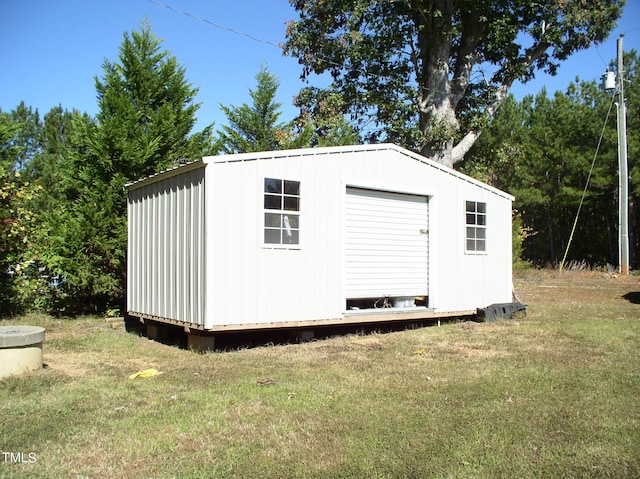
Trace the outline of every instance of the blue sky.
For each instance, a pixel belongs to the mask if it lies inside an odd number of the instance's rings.
[[[290,120],[297,114],[290,102],[304,84],[299,78],[301,69],[294,58],[284,57],[276,45],[284,40],[286,21],[297,18],[287,0],[156,0],[161,3],[227,28],[248,34],[263,41],[258,41],[171,10],[148,0],[0,0],[0,109],[10,111],[22,101],[39,110],[42,115],[58,104],[67,109],[75,108],[96,115],[97,109],[94,75],[102,76],[102,64],[105,59],[116,61],[124,33],[137,29],[144,18],[148,18],[156,35],[163,40],[163,47],[171,52],[186,69],[187,80],[200,89],[197,99],[202,105],[198,113],[197,131],[213,121],[218,127],[227,121],[218,104],[231,105],[250,103],[249,90],[255,87],[255,76],[263,62],[281,81],[277,99],[283,106],[282,120]],[[539,92],[545,85],[549,94],[564,89],[578,76],[584,80],[599,79],[608,64],[616,56],[616,39],[624,32],[624,50],[640,49],[640,0],[627,0],[627,5],[617,28],[605,43],[574,55],[562,65],[556,78],[538,72],[537,78],[525,85],[515,84],[511,91],[518,97]],[[311,79],[311,84],[322,87],[327,80]]]

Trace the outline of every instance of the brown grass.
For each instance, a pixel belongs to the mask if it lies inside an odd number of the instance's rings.
[[[49,366],[41,371],[0,381],[0,450],[37,453],[37,463],[0,464],[0,477],[407,477],[493,478],[498,477],[640,477],[640,362],[637,355],[640,344],[640,278],[593,273],[530,271],[517,275],[514,285],[521,300],[529,304],[528,315],[492,323],[464,322],[388,333],[348,334],[302,344],[264,345],[253,348],[199,355],[109,327],[100,319],[59,320],[33,316],[12,321],[46,326],[44,361]],[[138,370],[154,367],[164,373],[154,378],[130,380],[128,376]]]

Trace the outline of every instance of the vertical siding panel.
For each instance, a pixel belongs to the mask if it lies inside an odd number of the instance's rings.
[[[129,192],[128,209],[129,220],[128,229],[129,242],[127,300],[129,311],[195,324],[204,324],[204,263],[204,188],[204,168],[199,168],[134,189]]]
[[[197,324],[197,310],[198,294],[197,274],[199,265],[198,248],[197,242],[199,221],[198,220],[199,211],[198,206],[198,190],[191,177],[191,182],[190,214],[191,238],[190,255],[191,259],[190,263],[191,267],[190,276],[190,280],[191,292],[189,304],[190,308],[189,317],[189,322]]]
[[[143,230],[141,238],[138,241],[138,249],[141,260],[141,264],[140,275],[141,273],[140,290],[141,305],[143,312],[150,312],[149,297],[149,279],[150,275],[149,252],[149,246],[148,242],[146,250],[143,245],[144,238],[149,238],[150,234],[150,219],[151,204],[148,192],[145,192],[143,199],[142,220]]]
[[[158,243],[158,253],[157,257],[158,273],[156,280],[158,284],[158,290],[157,303],[158,309],[156,314],[160,317],[166,317],[165,304],[166,297],[165,290],[166,273],[165,269],[166,259],[166,236],[165,232],[166,226],[166,218],[164,213],[165,205],[165,196],[162,183],[160,183],[158,190],[158,216],[157,220],[158,226],[158,235],[157,239]]]
[[[171,234],[171,246],[170,274],[171,314],[170,318],[177,318],[177,280],[178,273],[177,268],[177,254],[178,250],[177,217],[178,191],[178,182],[177,177],[172,177],[171,180]]]
[[[179,311],[178,318],[185,318],[186,314],[184,297],[185,299],[187,291],[186,272],[187,266],[185,260],[185,252],[188,247],[186,242],[187,228],[187,224],[186,217],[187,209],[185,205],[186,195],[186,185],[182,184],[179,190],[179,214],[180,220],[179,224],[180,246],[177,252],[179,260],[179,274],[177,278],[180,286],[178,297],[179,306],[178,311]]]

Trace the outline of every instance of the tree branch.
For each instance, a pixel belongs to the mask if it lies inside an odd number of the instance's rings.
[[[482,132],[482,128],[477,128],[470,131],[453,147],[451,155],[451,163],[453,165],[463,160],[465,155],[471,148],[475,142],[480,136]],[[507,95],[512,83],[513,82],[509,81],[499,87],[496,93],[494,101],[486,108],[485,114],[490,118],[494,116],[497,110]]]
[[[481,136],[482,130],[478,128],[470,131],[453,147],[451,155],[451,161],[452,165],[462,161],[477,139]],[[484,113],[489,119],[493,117],[507,95],[513,82],[513,79],[505,79],[498,89],[496,93],[494,101],[490,103]],[[540,58],[549,47],[548,42],[542,41],[528,48],[524,56],[523,66],[528,69],[532,66],[534,62]]]
[[[451,105],[455,110],[460,101],[464,96],[470,82],[470,78],[473,67],[479,60],[479,55],[477,52],[477,48],[485,32],[484,25],[479,22],[479,16],[476,12],[464,17],[462,27],[463,33],[458,47],[456,53],[454,74],[451,83]]]

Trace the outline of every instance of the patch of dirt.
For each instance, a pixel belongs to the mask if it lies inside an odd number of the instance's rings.
[[[129,377],[127,376],[141,370],[155,367],[153,364],[145,363],[135,360],[125,360],[122,358],[106,357],[104,353],[91,351],[73,352],[49,352],[45,350],[43,353],[43,363],[46,369],[60,373],[64,375],[76,378],[80,378],[92,375]]]
[[[90,374],[91,370],[87,363],[86,354],[81,362],[80,354],[66,353],[48,353],[45,351],[43,355],[43,363],[45,364],[46,368],[72,377],[83,377]]]
[[[372,336],[369,336],[358,339],[350,341],[354,344],[370,347],[372,347],[381,346],[381,342],[379,338],[377,337]]]
[[[622,301],[632,302],[640,296],[640,276],[630,275],[620,275],[612,273],[598,272],[577,272],[569,271],[561,273],[550,270],[534,270],[515,274],[514,282],[515,291],[521,301],[530,305],[538,303],[573,304],[571,303],[598,304]]]

